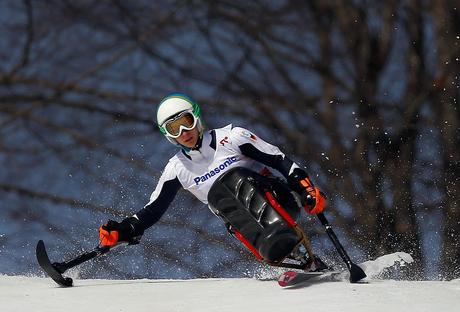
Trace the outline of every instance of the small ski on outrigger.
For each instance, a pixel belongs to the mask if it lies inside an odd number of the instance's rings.
[[[295,287],[313,280],[340,280],[345,272],[343,271],[327,271],[311,272],[303,272],[289,271],[285,272],[279,276],[278,283],[281,287]],[[331,226],[323,213],[316,214],[323,225],[327,234],[337,250],[342,259],[345,263],[350,273],[349,279],[351,283],[357,283],[366,277],[366,275],[362,268],[352,262],[350,258],[336,236]]]
[[[118,244],[112,247],[104,246],[97,246],[92,250],[81,254],[75,258],[68,261],[60,262],[56,262],[52,263],[49,258],[43,240],[39,240],[36,247],[36,255],[38,262],[40,266],[46,274],[50,277],[58,284],[63,287],[69,287],[73,286],[73,282],[72,278],[63,276],[62,274],[69,269],[91,259],[96,258],[107,253],[112,249],[118,246],[122,245],[126,245],[127,243]]]
[[[344,279],[346,275],[346,271],[339,271],[325,270],[327,271],[311,272],[307,272],[287,271],[280,275],[278,279],[278,284],[282,287],[295,287],[300,286],[306,283],[312,282],[323,281],[340,281]]]

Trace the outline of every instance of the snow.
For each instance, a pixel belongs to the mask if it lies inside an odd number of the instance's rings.
[[[401,281],[376,279],[383,269],[395,264],[406,265],[413,261],[409,254],[403,253],[395,253],[361,264],[370,277],[365,283],[351,284],[346,281],[332,282],[318,280],[296,289],[283,289],[273,280],[260,280],[253,278],[170,280],[74,280],[74,288],[59,288],[50,278],[0,275],[0,299],[2,311],[64,311],[68,312],[79,311],[133,311],[137,312],[148,311],[185,311],[189,312],[224,311],[278,311],[312,311],[316,312],[327,311],[367,311],[397,312],[402,311],[457,311],[460,300],[460,280],[446,281]]]
[[[401,252],[397,252],[385,255],[378,258],[372,261],[367,261],[359,265],[366,273],[368,277],[374,277],[379,276],[383,272],[385,268],[393,267],[396,263],[397,265],[404,266],[413,262],[414,261],[411,255],[407,253]]]
[[[0,301],[2,305],[2,311],[68,311],[137,311],[185,311],[189,312],[200,311],[279,311],[329,311],[383,311],[387,312],[406,311],[457,311],[460,300],[460,281],[441,282],[375,281],[365,284],[353,284],[342,282],[318,282],[302,288],[292,289],[283,289],[277,285],[277,281],[261,281],[254,279],[207,279],[185,280],[133,280],[127,281],[105,280],[78,280],[73,288],[59,288],[49,279],[34,277],[0,276]]]

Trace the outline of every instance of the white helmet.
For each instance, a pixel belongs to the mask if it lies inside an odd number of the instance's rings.
[[[178,115],[183,112],[187,111],[191,113],[196,120],[196,127],[198,127],[199,135],[201,138],[203,131],[203,124],[201,120],[200,108],[196,102],[190,97],[184,94],[180,93],[172,93],[165,97],[160,103],[157,112],[157,123],[160,130],[172,144],[178,145],[177,141],[170,135],[168,133],[165,127],[165,122]]]

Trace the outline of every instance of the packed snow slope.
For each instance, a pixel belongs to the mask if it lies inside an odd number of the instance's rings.
[[[150,311],[176,311],[199,312],[214,311],[224,312],[247,311],[274,311],[278,312],[311,311],[317,312],[350,311],[358,312],[380,311],[390,312],[405,311],[457,311],[460,303],[460,280],[448,281],[427,281],[423,282],[382,280],[372,278],[376,273],[395,259],[398,255],[384,256],[381,260],[364,263],[363,267],[370,277],[365,283],[351,284],[346,281],[315,281],[296,289],[282,289],[275,280],[258,280],[254,278],[234,279],[159,280],[74,280],[74,288],[60,288],[50,278],[15,276],[0,276],[0,294],[1,312],[16,311],[64,311],[68,312],[81,311],[131,311],[135,312]]]
[[[366,284],[351,284],[344,282],[334,282],[314,283],[306,287],[294,289],[283,289],[277,285],[277,281],[261,281],[254,279],[228,279],[168,280],[147,280],[125,281],[103,280],[78,280],[74,288],[59,288],[50,279],[38,278],[1,276],[0,281],[0,300],[3,312],[24,311],[64,311],[68,312],[79,311],[131,311],[135,312],[150,311],[181,311],[194,312],[217,311],[221,312],[250,311],[274,311],[278,312],[311,311],[317,312],[348,311],[383,311],[387,312],[406,311],[457,311],[460,303],[460,281],[440,282],[376,281]]]

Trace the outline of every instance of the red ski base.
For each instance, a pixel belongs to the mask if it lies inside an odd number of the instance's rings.
[[[280,275],[278,279],[278,284],[282,287],[289,287],[298,286],[308,282],[314,279],[315,281],[324,279],[332,281],[337,281],[342,279],[345,272],[343,271],[333,271],[311,272],[303,272],[287,271]]]

